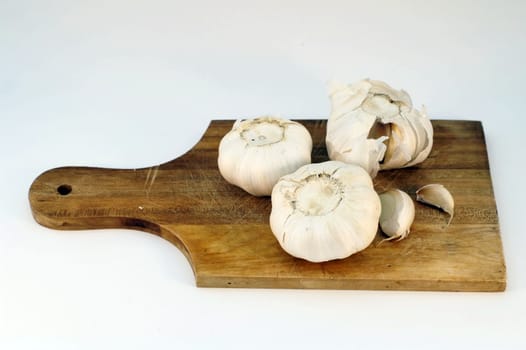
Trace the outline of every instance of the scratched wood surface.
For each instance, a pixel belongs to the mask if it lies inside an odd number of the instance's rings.
[[[447,215],[437,210],[416,202],[416,218],[409,236],[403,241],[378,243],[382,238],[380,231],[374,243],[365,250],[346,259],[316,264],[291,257],[282,250],[269,229],[268,221],[271,205],[269,198],[256,198],[225,182],[219,174],[216,163],[219,140],[232,127],[233,121],[212,121],[201,140],[186,154],[170,162],[146,168],[125,170],[79,167],[63,167],[44,172],[30,185],[29,198],[34,218],[41,224],[50,228],[66,230],[106,228],[128,228],[150,232],[170,241],[182,251],[192,266],[198,287],[301,288],[399,290],[476,291],[503,291],[506,285],[505,265],[482,125],[474,121],[452,121],[434,120],[435,135],[433,151],[425,162],[413,168],[381,172],[374,181],[377,191],[400,187],[415,198],[414,192],[420,186],[431,183],[442,183],[450,190],[456,201],[455,216],[449,227]],[[328,160],[324,143],[325,121],[301,120],[311,133],[314,141],[313,162]]]

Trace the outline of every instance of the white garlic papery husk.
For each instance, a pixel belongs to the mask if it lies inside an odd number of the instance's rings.
[[[330,159],[358,165],[364,168],[374,178],[379,170],[400,168],[412,166],[425,160],[430,153],[433,143],[433,127],[423,107],[421,112],[413,107],[410,96],[403,90],[396,90],[381,81],[365,79],[351,85],[332,83],[330,87],[330,95],[332,110],[327,124],[326,145]]]
[[[320,262],[345,258],[368,247],[376,236],[381,207],[379,198],[373,187],[372,179],[364,169],[358,166],[336,161],[305,165],[293,173],[282,177],[272,191],[272,208],[270,216],[270,227],[282,248],[290,255],[313,262]]]
[[[259,196],[270,196],[273,187],[281,176],[291,173],[300,167],[311,162],[312,140],[310,133],[303,125],[297,122],[275,117],[266,116],[258,118],[238,121],[233,125],[232,130],[227,133],[220,142],[218,160],[219,171],[226,181],[241,188],[252,195]]]
[[[397,239],[400,240],[405,238],[409,234],[411,226],[415,217],[415,207],[412,199],[407,193],[397,189],[392,189],[379,195],[381,203],[381,213],[379,221],[382,232],[388,236],[387,240]]]

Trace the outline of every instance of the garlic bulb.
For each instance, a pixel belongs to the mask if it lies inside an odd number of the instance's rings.
[[[330,88],[330,94],[332,109],[327,125],[326,144],[330,159],[337,160],[361,166],[369,172],[374,178],[380,169],[392,169],[412,166],[425,160],[431,151],[433,140],[433,131],[431,123],[424,110],[420,111],[413,108],[409,95],[404,90],[396,90],[385,83],[380,81],[365,79],[354,84],[348,85],[333,83]]]
[[[256,196],[266,196],[271,194],[273,187],[280,177],[297,170],[300,166],[311,163],[312,139],[307,129],[301,123],[274,117],[267,116],[254,119],[237,121],[232,128],[222,139],[219,146],[218,165],[221,174],[227,182],[235,185]]]
[[[404,239],[409,234],[411,226],[415,217],[415,207],[412,199],[408,194],[398,189],[394,189],[385,192],[379,195],[381,203],[381,213],[379,221],[382,232],[383,232],[390,237],[385,240],[390,240],[398,238],[398,240]]]
[[[362,168],[336,161],[305,165],[293,173],[282,177],[272,191],[272,208],[270,218],[270,227],[282,248],[291,255],[313,262],[320,262],[347,257],[366,248],[373,240],[377,231],[381,207],[379,198],[373,187],[371,178]]]
[[[434,206],[442,210],[450,215],[449,219],[448,224],[449,225],[453,218],[454,212],[454,200],[451,194],[443,185],[439,184],[431,184],[423,186],[416,191],[417,197],[417,201],[430,205]]]

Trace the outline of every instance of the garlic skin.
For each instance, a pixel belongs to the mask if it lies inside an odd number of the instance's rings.
[[[454,214],[454,201],[453,197],[449,191],[441,184],[430,184],[419,188],[416,192],[417,197],[417,201],[436,207],[443,210],[445,212],[450,215],[448,225],[450,224],[453,218]]]
[[[415,217],[415,207],[412,199],[407,193],[398,189],[392,189],[379,195],[381,203],[381,213],[379,221],[381,230],[389,237],[385,240],[399,239],[398,240],[404,239],[409,234],[411,226]]]
[[[433,128],[424,108],[420,111],[413,108],[410,96],[403,90],[396,90],[381,81],[365,79],[351,85],[347,85],[333,82],[330,86],[330,96],[332,108],[327,125],[326,144],[330,159],[337,160],[361,166],[374,178],[379,170],[400,168],[412,166],[425,160],[430,153],[433,143]]]
[[[221,174],[226,181],[241,188],[254,196],[266,196],[270,195],[274,186],[280,177],[296,170],[300,167],[311,162],[312,144],[312,138],[307,129],[300,123],[280,118],[268,116],[245,120],[239,120],[235,122],[232,129],[222,139],[219,145],[218,158],[218,167]]]
[[[270,226],[272,231],[282,248],[290,255],[313,262],[320,262],[345,258],[368,247],[376,235],[381,208],[380,200],[374,189],[370,176],[361,167],[336,161],[326,161],[328,162],[305,165],[293,173],[282,177],[275,186],[272,192],[272,208],[270,216]]]

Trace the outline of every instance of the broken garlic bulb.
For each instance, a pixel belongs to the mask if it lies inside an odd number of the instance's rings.
[[[218,169],[226,181],[241,188],[252,195],[259,196],[267,196],[271,194],[273,187],[281,176],[288,174],[296,170],[301,166],[311,162],[312,142],[311,136],[307,129],[300,123],[275,117],[267,116],[248,120],[239,120],[235,122],[232,129],[221,140],[218,153]]]
[[[426,160],[431,150],[433,142],[433,130],[432,125],[423,108],[421,112],[413,108],[410,96],[403,90],[396,90],[381,81],[365,79],[351,85],[332,83],[330,87],[330,95],[332,110],[327,125],[326,144],[330,159],[337,160],[361,166],[374,178],[379,170],[400,168],[412,166]]]
[[[385,240],[399,239],[398,240],[404,239],[409,234],[411,226],[415,217],[415,207],[412,199],[407,193],[398,189],[392,189],[379,195],[381,203],[381,213],[379,221],[381,230],[389,237]]]
[[[293,256],[313,262],[320,262],[345,258],[368,247],[376,235],[381,208],[379,198],[373,187],[371,177],[360,167],[336,161],[329,161],[322,163],[305,165],[293,173],[282,177],[275,186],[272,192],[272,208],[270,216],[270,227],[282,248]]]
[[[419,188],[416,192],[417,197],[417,201],[436,207],[443,210],[445,212],[450,215],[448,225],[450,224],[453,218],[454,212],[454,200],[450,192],[441,184],[430,184]]]

